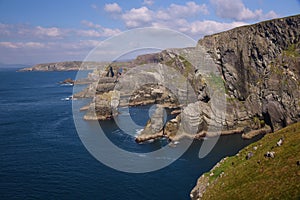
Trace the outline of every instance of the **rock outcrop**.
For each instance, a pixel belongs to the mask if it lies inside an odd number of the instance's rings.
[[[147,141],[152,139],[156,139],[164,136],[164,119],[165,115],[163,107],[159,106],[160,107],[156,108],[150,119],[144,129],[140,134],[141,136],[136,138],[136,142],[140,142]]]
[[[91,108],[98,110],[101,116],[95,117],[84,117],[88,119],[106,119],[113,114],[107,108],[111,108],[110,98],[104,103],[103,97],[94,97],[108,94],[114,90],[114,110],[118,106],[131,106],[151,104],[161,104],[166,107],[177,107],[181,109],[176,118],[169,121],[159,129],[145,130],[154,126],[153,121],[149,120],[144,131],[136,139],[140,142],[164,136],[175,140],[183,137],[200,138],[222,134],[232,134],[237,133],[242,134],[244,138],[250,138],[258,134],[274,131],[300,120],[300,83],[299,79],[300,73],[300,38],[299,33],[300,15],[295,16],[267,21],[248,26],[240,27],[224,32],[204,37],[198,43],[196,47],[180,49],[168,49],[158,53],[143,55],[139,56],[127,65],[126,72],[120,79],[104,78],[107,69],[100,73],[96,70],[93,74],[99,78],[76,96],[94,98]],[[114,70],[118,69],[118,64],[114,63]],[[98,98],[101,103],[95,103]],[[106,110],[107,112],[100,112],[100,110]]]
[[[300,83],[299,79],[300,73],[300,37],[299,35],[300,15],[263,22],[249,26],[240,27],[229,31],[205,37],[198,42],[198,47],[204,47],[214,60],[222,74],[222,77],[226,91],[226,113],[224,129],[223,133],[229,131],[243,133],[244,138],[249,138],[259,133],[265,133],[277,130],[289,124],[299,121],[300,117]],[[205,89],[203,93],[198,93],[200,101],[204,102],[209,99],[209,95]],[[204,84],[199,81],[194,84],[197,92]],[[188,117],[192,112],[186,115],[192,122],[194,117]],[[214,120],[216,115],[209,118]],[[204,113],[198,116],[206,116]],[[193,80],[198,80],[195,76]],[[194,111],[198,109],[191,109]]]
[[[224,80],[229,100],[236,101],[240,108],[235,110],[240,113],[245,107],[245,117],[252,121],[258,118],[271,127],[273,131],[299,120],[300,108],[299,100],[300,96],[299,90],[300,60],[299,52],[300,48],[300,36],[299,32],[300,24],[300,15],[263,22],[249,26],[240,27],[229,31],[205,37],[201,40],[197,44],[205,47],[216,62]],[[236,103],[230,103],[228,108],[232,107]],[[241,116],[232,120],[239,120],[242,116]]]
[[[168,73],[170,69],[166,69],[160,63],[154,66],[145,64],[139,68],[135,68],[132,70],[127,69],[128,71],[124,77],[122,75],[118,80],[113,77],[99,77],[98,81],[89,85],[85,89],[78,93],[73,95],[76,98],[93,98],[91,105],[86,115],[85,119],[90,120],[101,120],[106,119],[109,113],[97,112],[98,116],[96,118],[93,110],[103,110],[103,104],[101,104],[102,109],[97,109],[97,99],[103,99],[102,97],[106,98],[109,93],[113,92],[114,102],[109,102],[105,104],[108,108],[110,103],[121,107],[130,106],[134,106],[154,104],[159,104],[165,107],[172,108],[176,108],[180,106],[180,102],[191,95],[186,94],[186,86],[181,84],[183,82],[181,73]],[[167,74],[164,76],[161,74]]]
[[[65,79],[64,81],[58,82],[61,84],[71,84],[72,85],[76,82],[70,78]]]

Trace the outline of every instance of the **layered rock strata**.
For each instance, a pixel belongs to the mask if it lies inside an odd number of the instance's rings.
[[[146,126],[145,131],[137,137],[137,141],[141,142],[151,139],[162,137],[161,133],[173,140],[184,137],[199,138],[224,134],[240,133],[245,138],[250,138],[258,134],[272,132],[300,120],[300,83],[299,79],[300,73],[300,50],[299,35],[300,15],[285,18],[272,20],[238,28],[205,37],[199,41],[196,47],[181,49],[168,49],[159,53],[143,55],[132,61],[130,66],[118,81],[100,76],[97,82],[89,85],[87,89],[77,95],[81,97],[89,97],[94,99],[89,109],[99,110],[98,114],[90,118],[88,111],[86,119],[107,119],[113,115],[111,110],[117,109],[118,106],[131,106],[151,104],[162,104],[166,107],[181,108],[176,118],[169,121],[159,130],[146,131],[147,127],[151,127],[155,120],[150,119]],[[108,100],[100,96],[109,96]]]

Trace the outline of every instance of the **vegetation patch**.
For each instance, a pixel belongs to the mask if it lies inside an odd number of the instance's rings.
[[[204,175],[210,178],[209,179],[210,183],[204,194],[203,199],[299,199],[300,195],[300,168],[299,164],[300,160],[300,122],[299,122],[274,133],[268,134],[259,141],[252,144],[240,151],[237,155],[227,158],[216,167]],[[274,157],[267,154],[273,151]],[[282,140],[282,144],[278,145],[279,140]]]
[[[299,43],[297,44],[293,44],[288,47],[284,52],[284,56],[285,55],[289,57],[300,57],[299,48]]]
[[[224,89],[224,80],[220,77],[222,76],[219,76],[213,73],[210,73],[209,77],[207,77],[207,78],[209,85],[210,86],[214,89]]]

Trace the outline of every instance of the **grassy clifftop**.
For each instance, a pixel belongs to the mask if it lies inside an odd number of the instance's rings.
[[[277,132],[271,134],[267,134],[264,138],[240,151],[237,155],[224,159],[215,167],[209,172],[203,175],[198,181],[197,185],[191,193],[192,199],[199,199],[199,195],[203,197],[201,199],[300,199],[300,168],[299,164],[300,160],[300,123],[296,123],[285,128]],[[274,152],[274,158],[265,156],[266,152]],[[283,142],[281,146],[277,146],[277,142],[283,137]],[[199,192],[200,190],[205,191],[202,196]]]

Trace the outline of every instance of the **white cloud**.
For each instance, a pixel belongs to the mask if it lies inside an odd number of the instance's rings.
[[[128,28],[133,28],[141,26],[145,27],[146,26],[157,23],[161,23],[161,20],[166,21],[168,21],[168,23],[172,24],[181,18],[188,18],[186,17],[196,16],[200,14],[205,14],[205,15],[209,13],[207,6],[204,4],[198,4],[192,1],[191,1],[189,2],[188,2],[184,5],[172,4],[168,7],[163,9],[160,9],[156,11],[152,10],[145,6],[138,8],[133,8],[122,15],[122,18],[125,24]]]
[[[177,30],[190,36],[193,36],[198,39],[203,36],[212,34],[224,31],[240,26],[247,25],[246,23],[242,22],[237,22],[225,23],[209,20],[188,22],[188,21],[184,19],[180,19],[178,20],[172,24],[171,24],[167,22],[156,22],[152,24],[154,27],[161,28],[168,28]]]
[[[25,45],[23,47],[33,48],[42,49],[40,48],[45,48],[46,47],[45,44],[38,42],[27,42],[22,44]]]
[[[121,33],[122,31],[118,29],[103,28],[102,31],[102,36],[105,37],[109,37],[114,36]]]
[[[179,18],[185,18],[193,16],[196,16],[201,13],[205,15],[209,14],[209,12],[207,6],[204,4],[200,5],[195,3],[196,2],[187,2],[185,5],[171,4],[168,8],[159,10],[155,13],[155,17],[160,20],[174,20],[174,21]]]
[[[97,24],[95,24],[92,22],[84,20],[82,20],[81,23],[82,24],[90,28],[94,28],[99,29],[97,28],[102,28],[102,26]]]
[[[79,30],[75,31],[78,36],[85,37],[110,37],[118,34],[122,32],[118,29],[102,28],[99,30]]]
[[[19,48],[19,44],[11,42],[0,42],[0,46],[2,47],[14,49]]]
[[[148,8],[144,6],[140,8],[133,8],[122,15],[122,19],[123,19],[127,27],[131,28],[141,26],[141,25],[146,26],[153,20],[153,11],[148,9]]]
[[[53,47],[57,47],[68,51],[69,52],[73,50],[87,49],[91,49],[97,46],[100,42],[101,41],[95,40],[79,40],[78,42],[74,43],[75,42],[61,43],[62,44],[56,43],[52,43],[51,46]]]
[[[14,39],[17,40],[23,39],[21,40],[36,41],[40,41],[41,43],[59,39],[60,40],[77,36],[91,38],[99,37],[97,38],[106,37],[110,37],[120,33],[120,29],[116,28],[112,29],[113,28],[102,27],[101,25],[88,21],[84,20],[80,22],[89,29],[65,29],[54,27],[46,27],[38,26],[34,27],[29,25],[11,24],[6,24],[0,23],[0,37],[4,42],[6,38],[10,40]]]
[[[63,35],[63,31],[62,31],[58,28],[57,27],[45,28],[40,26],[36,26],[38,27],[35,27],[35,32],[34,32],[36,36],[40,37],[41,35],[41,37],[45,36],[50,37],[61,37]]]
[[[106,12],[113,13],[119,13],[123,10],[122,9],[117,3],[112,3],[110,4],[105,4],[104,9]]]
[[[160,10],[158,11],[157,11],[156,15],[155,15],[158,20],[170,20],[172,18],[169,13],[164,10]]]
[[[274,11],[270,11],[269,13],[264,14],[262,10],[260,9],[253,11],[246,7],[241,0],[210,0],[216,11],[217,16],[224,18],[226,18],[236,20],[263,20],[278,17],[278,16]]]
[[[200,5],[192,1],[190,2],[188,2],[184,5],[171,4],[167,9],[167,11],[171,16],[180,17],[193,16],[200,13],[205,14],[209,14],[209,12],[207,6],[204,4]]]
[[[155,3],[154,2],[153,0],[144,0],[142,4],[144,5],[151,6]]]
[[[10,31],[11,25],[0,23],[0,36],[9,36],[11,32]]]
[[[79,45],[82,47],[89,47],[87,48],[96,47],[98,45],[99,45],[100,42],[97,40],[83,40],[81,41],[80,41]]]
[[[219,22],[210,20],[199,20],[191,21],[189,17],[197,17],[202,14],[203,15],[209,14],[208,7],[204,4],[198,4],[192,1],[190,1],[183,5],[173,4],[170,5],[166,8],[155,11],[145,6],[138,8],[133,8],[122,15],[122,18],[125,24],[128,28],[132,28],[141,27],[151,26],[159,28],[168,28],[180,31],[188,35],[193,36],[197,39],[205,35],[211,34],[223,31],[234,28],[238,26],[246,25],[246,23],[240,21],[228,23]]]
[[[267,19],[272,19],[280,17],[279,16],[275,11],[271,10],[271,11],[267,13],[264,15],[264,19],[262,20]]]
[[[225,23],[208,20],[204,20],[206,21],[196,21],[189,24],[188,29],[190,29],[185,31],[185,32],[189,31],[190,33],[194,35],[196,34],[207,35],[216,33],[224,31],[240,26],[246,25],[247,24],[243,22],[239,22]]]
[[[55,27],[46,27],[36,26],[34,27],[29,25],[15,24],[0,24],[0,36],[4,37],[15,38],[20,38],[24,39],[24,38],[45,39],[62,39],[68,31],[67,29],[63,29]]]
[[[121,30],[117,29],[119,28],[114,29],[102,27],[101,25],[97,24],[94,23],[89,21],[83,20],[80,22],[87,27],[92,29],[88,30],[78,30],[76,31],[78,35],[86,37],[110,37],[118,34],[121,33]]]
[[[102,36],[100,32],[95,30],[80,30],[76,31],[77,33],[77,35],[84,37],[100,37]]]
[[[45,45],[45,44],[37,42],[0,42],[0,46],[3,47],[11,49],[27,48],[34,49],[38,49],[47,47]]]

